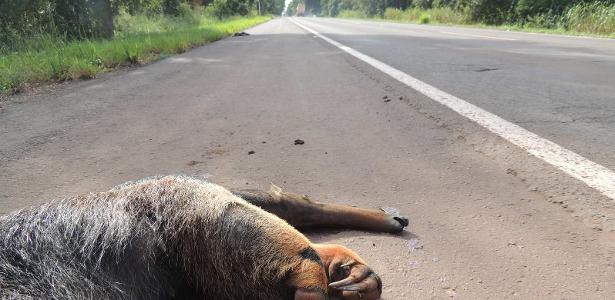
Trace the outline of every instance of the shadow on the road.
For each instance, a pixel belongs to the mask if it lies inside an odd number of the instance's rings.
[[[413,239],[419,239],[419,237],[406,229],[402,233],[398,234],[394,234],[375,232],[358,231],[354,230],[334,229],[308,229],[306,230],[300,230],[314,242],[321,243],[327,243],[335,240],[342,239],[369,239],[373,237],[387,236],[400,238],[406,241]]]

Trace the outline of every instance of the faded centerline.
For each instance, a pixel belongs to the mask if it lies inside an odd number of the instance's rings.
[[[419,80],[393,67],[329,38],[302,24],[294,18],[290,18],[291,22],[349,54],[359,59],[439,103],[451,109],[528,152],[533,155],[556,167],[567,174],[583,182],[611,199],[615,199],[615,172],[580,155],[504,119],[481,108]]]

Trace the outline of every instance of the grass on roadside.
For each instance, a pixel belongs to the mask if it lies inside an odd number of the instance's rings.
[[[429,9],[411,8],[404,10],[393,8],[387,8],[384,13],[383,19],[388,20],[392,20],[401,22],[418,23],[424,24],[428,23],[447,24],[467,24],[469,20],[466,15],[459,11],[454,10],[450,8],[433,8]]]
[[[460,25],[476,27],[483,27],[510,30],[561,34],[609,37],[615,38],[615,4],[598,2],[594,3],[581,3],[570,8],[561,15],[557,16],[547,14],[530,17],[521,21],[505,23],[501,25],[488,25],[472,21],[471,16],[466,12],[448,7],[430,8],[432,9],[409,8],[404,10],[393,8],[387,8],[381,17],[373,17],[372,19],[380,21],[390,21],[406,23],[453,25]],[[369,17],[360,12],[344,10],[337,17],[346,18],[364,19]]]
[[[111,40],[93,41],[89,40],[68,42],[63,39],[46,36],[41,36],[24,41],[18,48],[0,51],[0,92],[16,91],[30,84],[77,79],[93,78],[97,74],[114,68],[144,63],[169,55],[184,52],[191,48],[216,40],[266,21],[271,17],[259,16],[218,20],[205,17],[201,14],[195,19],[187,20],[183,18],[172,19],[161,17],[154,17],[121,15],[116,21],[116,37]]]

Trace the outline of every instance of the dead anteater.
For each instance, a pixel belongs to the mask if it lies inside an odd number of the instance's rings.
[[[345,206],[314,202],[303,196],[283,192],[275,187],[267,192],[252,190],[231,191],[202,179],[184,176],[165,176],[145,179],[124,184],[106,192],[94,193],[52,202],[37,207],[25,209],[0,218],[0,298],[19,299],[271,299],[323,300],[332,295],[349,299],[379,299],[381,292],[381,280],[356,253],[342,246],[314,244],[293,227],[322,226],[358,228],[389,232],[399,232],[408,224],[406,219],[390,216],[382,212]]]

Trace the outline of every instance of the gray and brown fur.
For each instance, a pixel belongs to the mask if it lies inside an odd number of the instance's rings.
[[[171,299],[326,299],[330,275],[320,255],[312,255],[316,251],[308,239],[285,221],[237,196],[220,186],[197,178],[181,176],[166,176],[146,179],[121,185],[109,191],[70,198],[19,211],[0,218],[0,298],[31,299]],[[401,226],[392,223],[390,232]],[[279,193],[273,192],[267,195],[276,198]]]

